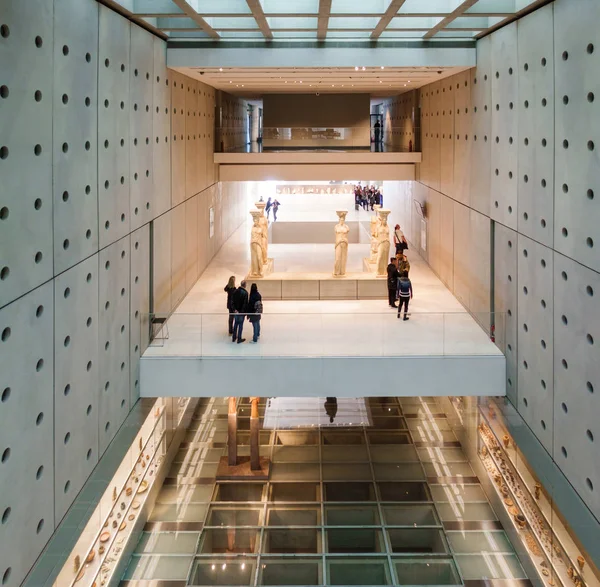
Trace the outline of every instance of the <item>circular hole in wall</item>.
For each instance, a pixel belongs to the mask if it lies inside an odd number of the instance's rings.
[[[563,445],[561,448],[562,455],[563,455],[566,459],[568,455],[567,452],[566,448]]]
[[[568,320],[566,316],[567,315],[562,315],[561,318],[562,323],[565,325],[569,324],[568,323]]]
[[[44,468],[45,467],[41,466],[37,469],[36,476],[36,480],[42,479],[41,478],[43,474]]]
[[[69,490],[70,486],[70,482],[68,479],[64,486],[64,491],[65,495]]]
[[[563,401],[561,404],[561,407],[564,413],[568,413],[568,409],[566,404]]]
[[[528,402],[527,398],[523,398],[523,402],[526,408],[528,406]]]
[[[592,481],[588,478],[586,478],[586,484],[589,490],[590,489],[592,492],[594,488]]]
[[[43,412],[40,412],[37,417],[36,420],[36,426],[39,426],[43,422],[44,416]]]
[[[593,151],[595,147],[594,142],[592,140],[588,140],[587,143],[587,147],[589,151]]]
[[[68,396],[71,390],[71,388],[70,384],[67,384],[65,387],[63,392],[65,396]]]
[[[541,385],[543,389],[546,389],[546,382],[543,380],[541,380]]]
[[[44,360],[43,359],[39,359],[36,364],[36,371],[39,372],[43,369],[44,364]]]
[[[594,291],[592,287],[588,285],[587,287],[586,285],[586,293],[591,297],[593,297],[594,293]]]
[[[564,359],[562,359],[561,363],[564,369],[568,369],[568,364],[566,360]]]
[[[4,388],[4,389],[0,398],[1,402],[4,403],[8,400],[11,394],[11,388],[9,387]]]
[[[568,235],[568,231],[566,227],[563,227],[561,231],[562,235],[562,236],[566,238]]]
[[[44,519],[41,519],[38,523],[36,530],[37,535],[38,534],[42,531],[44,524]]]
[[[528,332],[528,327],[526,323],[524,324],[523,325],[523,330],[526,332]]]
[[[546,429],[546,425],[544,421],[545,420],[541,420],[541,425],[543,430],[545,430]]]
[[[92,448],[88,449],[86,456],[86,460],[89,460],[91,458],[92,454],[92,449],[90,449]]]
[[[593,345],[594,343],[594,339],[592,335],[588,333],[586,336],[586,341],[587,339],[588,344]]]
[[[1,336],[1,340],[4,342],[5,342],[10,338],[11,334],[11,328],[9,327],[7,327],[3,329]]]
[[[592,54],[594,51],[594,45],[591,43],[589,43],[586,48],[586,50],[588,54]]]
[[[2,463],[6,463],[10,457],[11,450],[10,447],[7,447],[3,452],[1,457],[1,461]]]
[[[593,200],[594,198],[594,193],[592,189],[588,189],[586,193],[587,197],[589,200]]]
[[[588,429],[586,432],[586,434],[589,440],[592,442],[594,441],[594,437],[592,431]]]
[[[544,299],[542,299],[541,302],[541,306],[545,309],[547,305]]]
[[[592,103],[594,100],[595,96],[593,92],[588,92],[587,97],[588,102]]]
[[[65,446],[70,440],[70,436],[71,438],[70,432],[67,432],[64,438],[64,442]]]
[[[594,393],[594,387],[592,383],[588,381],[587,383],[586,381],[586,387],[589,393]]]
[[[591,237],[587,237],[586,240],[586,244],[589,248],[593,248],[594,244],[593,239]]]

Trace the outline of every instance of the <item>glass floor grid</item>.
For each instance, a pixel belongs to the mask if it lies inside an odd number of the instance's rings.
[[[366,416],[370,426],[289,425],[283,401],[272,414],[269,400],[260,400],[259,413],[262,421],[285,423],[286,427],[261,430],[261,455],[272,459],[269,482],[215,481],[216,463],[227,453],[222,443],[227,427],[227,399],[211,399],[210,408],[199,408],[186,439],[189,444],[178,452],[167,478],[173,483],[163,486],[149,520],[159,522],[199,522],[197,532],[144,532],[123,578],[127,580],[184,580],[190,585],[458,585],[469,579],[517,579],[526,577],[505,531],[445,531],[444,522],[497,520],[479,483],[446,483],[444,477],[475,477],[461,448],[439,446],[440,442],[457,441],[435,398],[370,398],[363,400],[357,420]],[[325,398],[302,398],[302,404],[294,415],[294,422],[311,422],[322,415]],[[250,415],[249,397],[238,401],[239,421]],[[238,453],[247,455],[248,446],[241,445]],[[245,422],[237,434],[243,441]]]

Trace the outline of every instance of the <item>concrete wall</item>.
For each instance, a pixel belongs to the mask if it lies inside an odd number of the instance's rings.
[[[420,118],[418,114],[419,102],[419,92],[416,90],[383,100],[382,104],[383,126],[383,138],[385,145],[392,148],[397,151],[409,151],[412,146],[412,151],[417,151],[417,139],[420,134]]]
[[[600,18],[600,5],[592,0],[581,1],[559,0],[477,42],[477,68],[421,89],[423,157],[419,180],[411,197],[427,205],[428,241],[424,256],[467,308],[476,312],[494,303],[496,310],[505,314],[506,324],[497,341],[507,355],[507,395],[536,439],[569,482],[547,479],[549,488],[572,486],[571,500],[582,500],[593,515],[588,522],[596,529],[600,515],[600,465],[596,441],[600,436],[600,365],[597,345],[600,335],[600,255],[598,247],[600,164],[595,146],[600,140],[600,114],[596,98],[600,92],[598,53],[600,34],[594,23]],[[411,224],[413,242],[422,248],[415,230],[414,208],[406,205],[406,224]],[[493,257],[493,301],[489,283]]]
[[[325,128],[344,127],[353,127],[370,128],[370,96],[366,94],[324,94],[317,96],[314,92],[306,94],[267,94],[263,96],[263,124],[264,128],[273,127],[321,127]]]
[[[166,69],[166,44],[93,0],[52,0],[42,3],[7,0],[2,4],[0,48],[2,99],[0,134],[0,373],[0,577],[4,586],[19,586],[139,397],[139,358],[148,343],[147,315],[150,309],[151,239],[154,235],[154,296],[156,308],[167,313],[177,304],[233,229],[242,221],[242,190],[235,184],[218,187],[213,159],[214,89]],[[208,207],[215,207],[215,236],[208,237]]]

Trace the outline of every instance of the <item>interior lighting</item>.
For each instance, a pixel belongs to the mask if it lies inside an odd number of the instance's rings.
[[[212,564],[211,566],[211,570],[215,570],[216,566],[215,568],[215,564]]]
[[[299,83],[302,84],[303,82],[301,79]]]
[[[219,71],[222,72],[223,70],[222,66],[221,68],[220,66]]]
[[[224,563],[222,566],[222,570],[226,570],[227,565]]]
[[[241,570],[245,570],[245,563],[242,563],[241,568]]]
[[[362,68],[362,71],[365,71],[366,69],[366,68],[364,65]]]
[[[384,68],[384,66],[381,66],[382,71]]]
[[[358,65],[357,67],[356,65],[354,69],[356,70],[354,71],[356,71],[360,70],[359,69]]]
[[[230,79],[229,83],[231,84],[232,82]]]

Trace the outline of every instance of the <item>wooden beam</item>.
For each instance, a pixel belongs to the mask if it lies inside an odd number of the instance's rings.
[[[250,8],[259,28],[263,34],[264,38],[272,41],[273,37],[273,34],[270,28],[259,0],[246,0],[248,7]]]
[[[381,33],[385,30],[398,11],[402,6],[406,0],[392,0],[386,11],[375,28],[370,36],[371,40],[376,40],[380,37]]]
[[[319,0],[318,27],[317,35],[317,39],[323,41],[326,39],[331,9],[332,0]]]
[[[237,466],[237,412],[236,397],[229,397],[228,412],[228,466]]]

